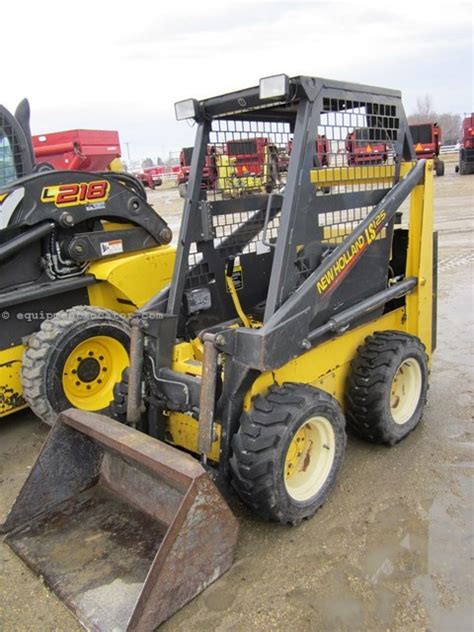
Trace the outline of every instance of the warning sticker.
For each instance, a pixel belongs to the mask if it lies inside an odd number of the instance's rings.
[[[243,274],[241,266],[235,266],[234,270],[232,274],[232,277],[234,284],[236,290],[239,291],[244,288],[243,287]],[[231,291],[227,287],[227,292]]]
[[[123,242],[120,238],[115,240],[112,240],[100,243],[101,254],[104,256],[114,255],[115,254],[119,254],[123,252]]]

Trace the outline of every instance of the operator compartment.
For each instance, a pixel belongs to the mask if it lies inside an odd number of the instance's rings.
[[[310,134],[303,134],[297,118],[302,116],[298,92],[304,89],[299,85],[291,102],[262,104],[227,113],[222,104],[203,102],[210,119],[208,134],[201,150],[206,157],[212,152],[215,163],[215,177],[208,178],[205,159],[196,176],[200,182],[198,206],[193,208],[195,230],[188,229],[184,237],[190,247],[179,329],[180,338],[191,340],[202,331],[223,323],[236,322],[246,326],[259,327],[293,293],[355,229],[384,197],[399,177],[399,116],[399,100],[368,94],[365,101],[349,98],[331,97],[331,89],[325,89],[318,115],[313,117]],[[333,315],[363,299],[387,288],[390,255],[394,226],[392,218],[379,232],[376,226],[368,227],[366,243],[363,238],[340,257],[322,280],[323,285],[337,279],[312,321],[313,328],[325,322]],[[350,281],[343,279],[361,253],[363,242],[371,246],[351,272]],[[280,231],[282,209],[286,224]]]

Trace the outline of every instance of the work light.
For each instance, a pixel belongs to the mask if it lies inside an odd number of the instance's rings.
[[[259,80],[259,96],[261,100],[267,99],[280,98],[282,97],[287,98],[289,95],[289,77],[284,74],[266,77]]]
[[[175,110],[175,115],[177,120],[182,120],[194,118],[197,116],[199,107],[197,99],[188,99],[178,102],[176,102],[174,106]]]

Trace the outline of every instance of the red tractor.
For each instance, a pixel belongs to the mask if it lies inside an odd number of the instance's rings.
[[[76,170],[92,172],[97,171],[104,171],[109,169],[114,160],[120,159],[121,153],[118,131],[94,130],[84,130],[78,129],[37,135],[32,137],[34,151],[37,162],[47,165],[59,170]]]
[[[387,144],[382,141],[374,139],[369,128],[358,128],[347,134],[345,142],[345,146],[347,162],[348,166],[373,165],[382,164],[387,160],[388,154]]]
[[[445,166],[443,161],[439,159],[441,143],[441,129],[437,123],[424,123],[409,126],[417,159],[433,159],[435,166],[435,171],[437,176],[443,176],[445,171]]]
[[[459,165],[455,167],[457,172],[461,175],[466,175],[474,172],[474,113],[469,114],[471,115],[465,117],[463,121],[461,130],[462,134],[460,141]]]
[[[134,176],[141,181],[144,186],[149,188],[153,190],[163,182],[162,177],[163,168],[154,166],[152,167],[147,167],[140,171],[135,172]]]

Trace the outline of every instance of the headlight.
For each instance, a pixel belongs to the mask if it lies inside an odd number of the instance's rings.
[[[194,118],[198,115],[199,107],[197,99],[187,99],[174,104],[176,119],[178,120],[182,120]]]
[[[287,98],[289,95],[289,77],[284,74],[266,77],[259,80],[259,96],[261,100],[283,97]]]

